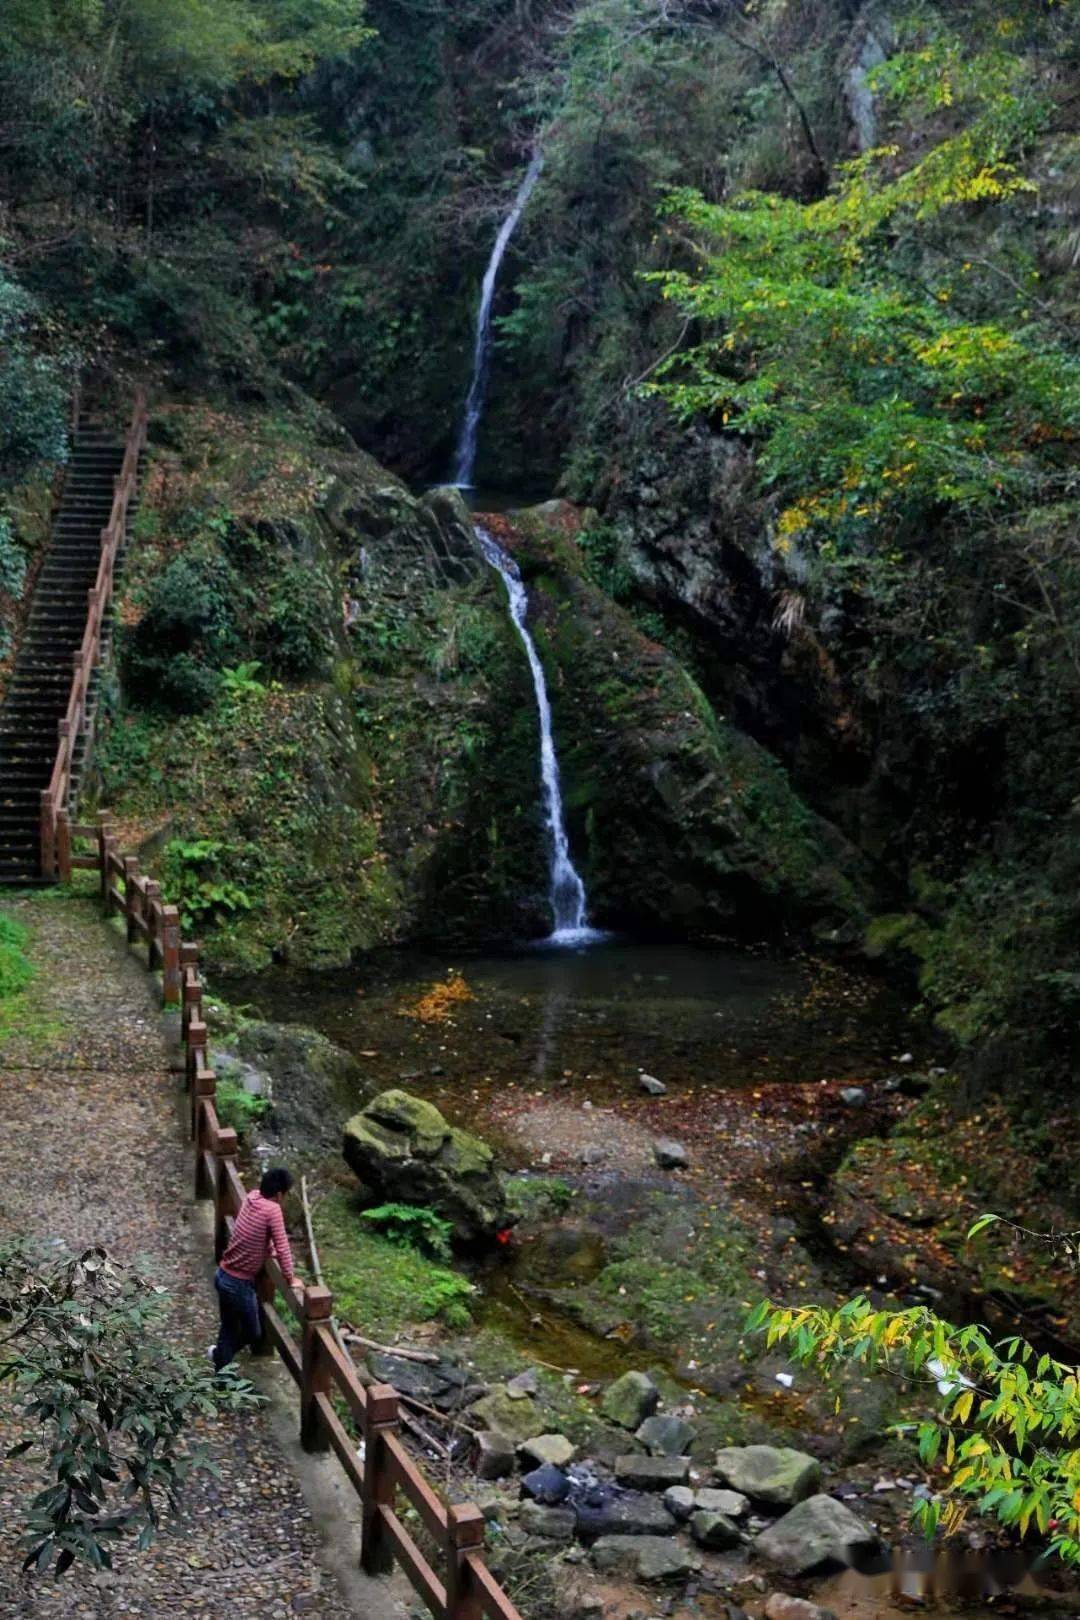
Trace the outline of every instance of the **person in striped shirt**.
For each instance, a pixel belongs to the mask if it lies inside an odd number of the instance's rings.
[[[276,1260],[288,1284],[296,1284],[292,1255],[282,1211],[283,1199],[293,1183],[289,1170],[277,1167],[263,1173],[258,1191],[249,1192],[235,1219],[231,1238],[222,1256],[214,1281],[219,1300],[220,1324],[217,1342],[207,1350],[216,1372],[224,1370],[243,1346],[257,1342],[263,1335],[256,1280],[270,1257]]]

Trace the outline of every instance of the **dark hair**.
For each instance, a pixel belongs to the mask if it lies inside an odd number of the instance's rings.
[[[289,1191],[293,1184],[293,1178],[290,1172],[282,1167],[268,1169],[261,1177],[259,1191],[263,1197],[270,1198]]]

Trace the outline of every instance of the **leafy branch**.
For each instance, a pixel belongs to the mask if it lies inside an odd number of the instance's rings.
[[[0,1246],[0,1384],[11,1384],[24,1437],[7,1454],[40,1460],[45,1484],[29,1503],[23,1520],[24,1569],[62,1574],[78,1561],[97,1569],[110,1568],[114,1544],[132,1535],[141,1551],[152,1543],[165,1514],[179,1510],[183,1488],[193,1470],[212,1467],[204,1446],[190,1440],[191,1425],[220,1411],[252,1410],[262,1399],[248,1382],[235,1377],[218,1377],[196,1365],[161,1336],[165,1293],[139,1272],[115,1262],[102,1248],[89,1248],[77,1256],[46,1255],[23,1241]]]

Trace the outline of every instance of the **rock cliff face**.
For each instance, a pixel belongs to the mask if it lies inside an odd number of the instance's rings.
[[[672,653],[644,633],[631,615],[583,578],[570,513],[558,524],[547,508],[521,517],[516,530],[518,553],[532,592],[535,634],[548,671],[571,838],[587,879],[594,919],[615,926],[698,934],[732,933],[759,938],[810,930],[822,938],[852,942],[861,930],[873,890],[868,868],[853,846],[794,792],[783,767],[721,708],[709,703],[699,684]]]
[[[681,433],[659,412],[611,483],[604,516],[615,532],[619,565],[638,596],[654,606],[669,629],[684,637],[705,695],[740,728],[783,763],[797,791],[876,859],[885,854],[889,834],[881,827],[871,722],[844,670],[843,633],[848,627],[840,604],[832,604],[812,623],[805,610],[806,562],[795,551],[781,560],[767,537],[768,507],[755,483],[754,458],[742,443],[699,426]]]

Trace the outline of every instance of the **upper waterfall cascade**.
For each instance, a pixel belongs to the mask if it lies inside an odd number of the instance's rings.
[[[543,167],[543,154],[536,152],[519,187],[512,206],[496,237],[483,280],[474,345],[473,368],[455,455],[452,483],[458,488],[469,489],[473,486],[479,424],[482,416],[487,387],[491,342],[491,312],[499,270],[509,242],[519,222]]]

